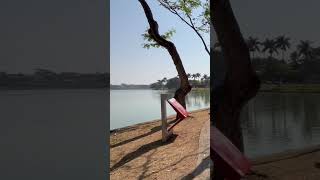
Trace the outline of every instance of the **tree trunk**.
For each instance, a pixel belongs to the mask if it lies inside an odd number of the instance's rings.
[[[180,81],[180,86],[176,91],[174,97],[184,108],[186,108],[185,97],[191,90],[192,87],[190,85],[188,79],[188,77],[185,71],[180,57],[179,54],[176,49],[175,45],[171,42],[163,38],[159,33],[158,28],[158,24],[153,18],[153,16],[150,8],[145,0],[139,0],[143,8],[150,27],[151,28],[147,31],[153,39],[161,46],[167,49],[167,50],[171,56],[177,70]]]
[[[216,117],[213,120],[216,126],[225,136],[229,138],[232,142],[240,151],[244,152],[240,119],[240,113],[242,108],[251,98],[255,96],[260,86],[260,82],[251,64],[249,50],[240,31],[240,29],[232,10],[229,0],[211,0],[211,18],[213,26],[217,35],[218,40],[221,46],[224,59],[226,66],[226,76],[223,84],[219,89],[221,90],[213,90],[213,95],[212,97],[218,101],[216,108],[210,118]],[[220,168],[216,164],[214,167],[214,179],[223,179]]]

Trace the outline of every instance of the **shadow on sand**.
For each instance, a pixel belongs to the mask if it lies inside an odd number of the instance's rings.
[[[164,143],[161,139],[150,143],[148,144],[143,145],[135,151],[132,152],[126,155],[117,163],[112,167],[110,168],[110,172],[111,172],[127,163],[144,154],[150,151],[151,150],[156,148],[160,146],[166,145],[172,143],[176,139],[177,135],[175,134],[172,135],[172,136],[168,141]]]
[[[153,128],[152,128],[150,132],[134,137],[130,139],[125,140],[121,142],[111,145],[110,144],[110,148],[112,148],[120,146],[125,144],[139,139],[150,135],[157,132],[161,130],[161,126],[157,126]],[[177,121],[175,120],[171,120],[173,121],[168,122],[168,124],[172,124]]]
[[[210,162],[211,160],[209,155],[208,157],[207,157],[201,161],[201,163],[191,172],[185,176],[180,179],[185,180],[187,180],[192,179],[198,176],[199,175],[208,168],[210,168]],[[210,177],[205,177],[208,179],[210,179]]]
[[[171,170],[175,170],[175,168],[171,169],[173,167],[182,162],[188,158],[195,156],[199,156],[197,155],[201,154],[205,152],[199,152],[201,153],[196,153],[187,155],[176,161],[167,166],[164,167],[156,171],[152,171],[151,173],[147,174],[146,175],[148,168],[148,164],[150,161],[151,154],[150,156],[143,166],[144,168],[141,175],[140,175],[138,179],[141,180],[149,177],[154,174],[158,173],[165,170],[168,170],[169,167]],[[206,162],[201,163],[203,164]],[[202,168],[197,168],[200,169]]]

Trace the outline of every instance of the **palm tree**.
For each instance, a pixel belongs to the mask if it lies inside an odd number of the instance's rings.
[[[283,34],[282,36],[278,36],[276,39],[276,44],[277,48],[278,48],[282,50],[282,59],[284,62],[284,53],[289,47],[290,49],[290,38],[286,37]]]
[[[208,79],[208,75],[204,74],[203,77],[206,81]]]
[[[163,90],[163,85],[164,87],[162,80],[157,80],[157,83],[161,90],[162,88]]]
[[[201,74],[199,73],[197,73],[195,74],[197,79],[201,77]]]
[[[320,47],[315,47],[317,48],[313,48],[312,54],[313,56],[318,58],[319,56],[320,58]]]
[[[194,75],[196,74],[191,74],[191,79],[192,77],[194,81],[196,76]]]
[[[187,75],[187,76],[189,80],[192,76],[189,72]]]
[[[263,48],[262,51],[264,52],[268,51],[270,57],[274,57],[272,56],[274,52],[275,53],[279,54],[278,53],[277,47],[275,41],[271,39],[271,40],[267,38],[266,39],[263,43],[262,41]]]
[[[291,61],[296,62],[298,61],[299,57],[299,55],[297,51],[295,51],[291,53],[290,56]]]
[[[305,60],[310,60],[313,56],[313,48],[311,44],[312,44],[312,42],[308,40],[302,41],[304,40],[300,40],[300,42],[297,46],[298,55],[301,56],[299,55],[303,55]]]
[[[258,39],[259,38],[254,38],[250,36],[247,40],[247,45],[248,47],[250,52],[252,52],[252,56],[254,59],[254,54],[256,51],[260,52],[260,50],[259,45],[261,44]]]
[[[164,89],[165,85],[166,81],[167,83],[167,79],[165,76],[163,79],[159,80],[157,80],[157,84],[162,88],[160,89]]]
[[[166,83],[167,82],[167,78],[165,76],[161,81],[163,82],[161,83]]]
[[[299,55],[297,51],[295,51],[291,53],[290,56],[291,62],[294,68],[296,68],[298,64],[299,59]]]
[[[204,73],[203,78],[205,82],[206,85],[208,80],[208,75],[205,74]]]

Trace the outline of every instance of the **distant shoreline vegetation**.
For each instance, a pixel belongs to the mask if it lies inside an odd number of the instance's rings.
[[[137,89],[150,89],[150,86],[148,85],[143,85],[129,84],[113,85],[111,83],[110,88],[112,90],[122,90]]]
[[[249,37],[246,41],[249,50],[251,54],[251,58],[253,67],[263,84],[320,84],[320,47],[313,46],[314,42],[307,40],[300,40],[294,47],[292,44],[289,37],[283,35],[273,38],[267,38],[261,41],[257,38]],[[214,53],[214,57],[217,62],[223,62],[223,57],[220,44],[216,42],[213,49]],[[289,49],[291,53],[288,52]]]
[[[178,76],[175,77],[167,79],[166,77],[160,80],[157,80],[157,82],[150,84],[150,88],[153,89],[157,90],[166,89],[178,89],[180,85],[180,81]],[[210,86],[210,76],[209,76],[205,74],[201,75],[200,73],[197,73],[193,74],[187,74],[188,78],[190,83],[193,88],[209,88]]]
[[[149,85],[144,85],[128,84],[114,85],[110,85],[110,89],[115,90],[120,90],[139,89],[145,89],[162,90],[166,90],[164,89],[170,90],[179,88],[180,84],[180,81],[178,76],[171,78],[164,78],[160,80],[157,80],[157,82],[152,83]],[[194,89],[207,88],[209,88],[210,81],[210,77],[204,73],[203,77],[200,73],[195,73],[197,74],[187,74],[190,83]]]
[[[110,73],[87,73],[65,72],[57,73],[53,71],[45,69],[35,69],[34,74],[24,74],[20,73],[16,74],[11,74],[4,72],[0,72],[0,90],[4,90],[37,89],[83,89],[104,88],[109,88],[109,81]]]

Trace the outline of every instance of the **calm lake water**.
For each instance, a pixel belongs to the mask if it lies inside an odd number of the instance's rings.
[[[170,94],[169,97],[173,97],[173,92],[164,91],[156,90],[110,90],[110,129],[114,129],[149,121],[159,119],[161,118],[161,114],[160,93],[166,93]],[[208,108],[210,105],[210,98],[209,89],[204,91],[193,91],[189,93],[186,99],[186,103],[188,111],[190,111],[204,108]],[[167,105],[167,115],[174,115],[175,112],[168,103]]]
[[[97,169],[103,168],[103,153],[105,148],[104,139],[104,127],[100,125],[108,119],[108,99],[106,90],[27,90],[25,91],[0,91],[0,110],[1,114],[0,139],[1,144],[0,163],[3,179],[25,178],[30,179],[56,179],[60,177],[70,177],[74,179],[90,179],[94,176],[100,179]],[[320,94],[307,94],[261,93],[244,108],[241,115],[246,154],[251,157],[279,152],[289,149],[301,148],[306,146],[320,144]],[[118,128],[160,118],[160,91],[146,90],[110,90],[110,120],[111,129]],[[210,107],[210,96],[209,91],[190,92],[186,99],[188,111]],[[175,113],[168,104],[167,109],[169,115]],[[31,178],[31,174],[35,174],[35,168],[40,178]],[[93,146],[82,146],[91,142]],[[101,164],[97,164],[97,159],[101,159]],[[20,173],[13,172],[14,168]]]
[[[103,179],[104,173],[104,166],[105,130],[104,125],[108,117],[108,94],[106,90],[100,89],[91,89],[89,90],[26,90],[0,91],[0,139],[1,145],[0,152],[0,179],[31,179],[36,180],[75,179],[79,180],[96,179]]]
[[[251,100],[247,106],[242,110],[242,124],[246,154],[251,157],[255,157],[261,155],[265,155],[290,149],[302,148],[307,146],[320,144],[320,94],[307,94],[261,93],[258,96]]]
[[[246,155],[250,157],[255,157],[261,155],[265,155],[285,151],[283,150],[302,148],[307,146],[320,144],[320,94],[269,93],[260,93],[245,106],[242,112],[241,117]],[[160,97],[161,91],[149,90],[111,90],[110,95],[111,108],[110,111],[110,124],[112,129],[123,127],[160,118]],[[186,99],[188,111],[210,107],[210,96],[209,91],[201,91],[199,92],[191,92]],[[167,105],[168,114],[175,114],[171,107]]]

